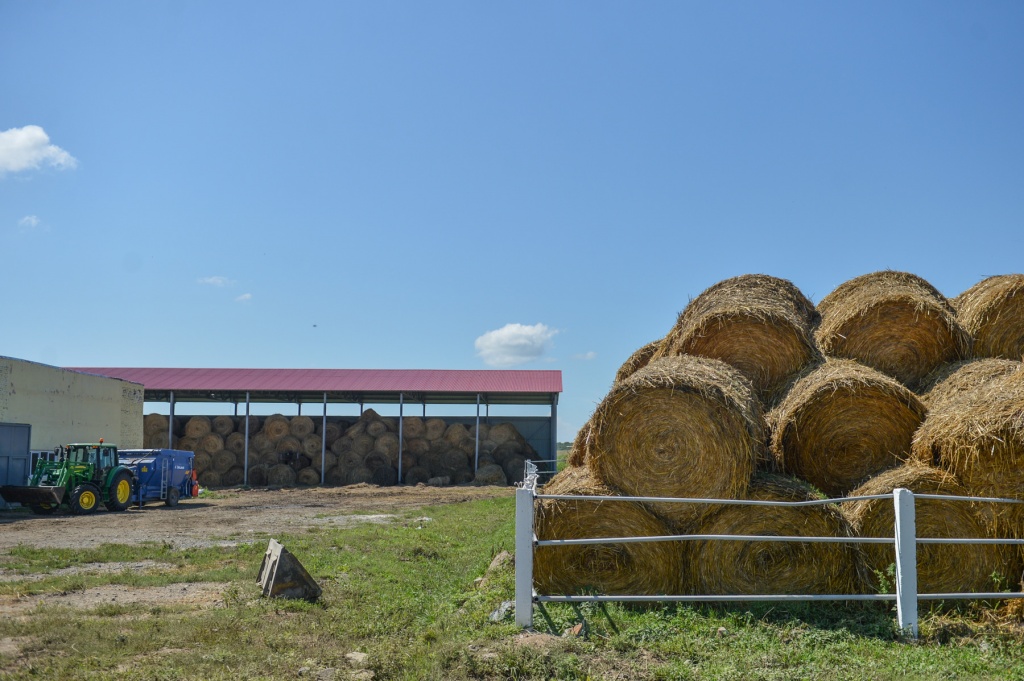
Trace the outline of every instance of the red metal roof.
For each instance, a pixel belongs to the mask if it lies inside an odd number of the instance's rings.
[[[274,392],[359,392],[492,393],[560,393],[562,389],[561,370],[392,370],[346,369],[256,369],[67,367],[71,370],[117,378],[142,384],[147,391]]]

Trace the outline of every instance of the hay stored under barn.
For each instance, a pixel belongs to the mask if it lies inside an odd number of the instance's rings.
[[[842,284],[822,299],[817,307],[821,315],[821,323],[816,332],[816,340],[822,352],[831,357],[853,359],[895,378],[912,389],[917,388],[927,375],[943,364],[969,357],[970,337],[957,321],[955,313],[948,300],[928,282],[913,274],[888,270],[859,276]]]
[[[704,291],[687,305],[655,354],[654,358],[686,354],[696,355],[721,360],[740,370],[751,382],[762,399],[769,403],[774,401],[790,377],[818,358],[819,354],[813,339],[813,330],[818,321],[818,314],[811,302],[789,281],[765,275],[742,275],[718,283]]]
[[[974,339],[973,356],[978,357],[993,357],[1018,360],[1024,355],[1024,274],[1008,274],[988,277],[959,295],[952,302],[962,326]]]
[[[842,496],[874,475],[898,465],[909,458],[913,434],[925,417],[926,409],[916,395],[895,380],[875,370],[849,360],[828,360],[798,380],[777,408],[768,414],[771,452],[780,469],[786,473],[806,480],[830,496]]]

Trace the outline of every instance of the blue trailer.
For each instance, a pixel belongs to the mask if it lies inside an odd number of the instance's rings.
[[[121,464],[133,471],[136,481],[132,495],[132,501],[140,506],[149,502],[163,501],[167,506],[176,506],[180,499],[192,497],[198,487],[195,481],[194,454],[190,451],[167,449],[139,449],[119,451]]]

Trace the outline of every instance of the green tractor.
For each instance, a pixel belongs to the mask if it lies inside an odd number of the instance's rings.
[[[36,514],[50,514],[65,504],[73,514],[86,514],[95,511],[102,502],[109,511],[124,511],[130,506],[134,477],[132,471],[119,464],[117,445],[104,444],[102,438],[99,443],[78,443],[55,448],[53,461],[39,460],[27,486],[0,486],[0,495],[8,502],[25,504]]]

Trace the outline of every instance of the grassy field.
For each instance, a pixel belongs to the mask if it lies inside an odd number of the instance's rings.
[[[365,524],[343,529],[319,528],[294,536],[278,536],[320,583],[325,593],[318,604],[260,599],[255,582],[266,541],[234,547],[177,551],[165,545],[100,546],[88,551],[14,549],[2,564],[17,577],[0,583],[0,595],[32,598],[114,584],[135,588],[211,583],[221,585],[216,604],[209,608],[171,602],[146,606],[106,603],[86,609],[45,606],[0,618],[0,679],[19,679],[583,679],[1024,679],[1021,625],[1006,609],[925,616],[919,642],[901,640],[889,605],[756,605],[721,608],[667,607],[654,609],[549,607],[553,636],[538,612],[538,633],[520,633],[510,617],[494,623],[490,616],[513,596],[513,566],[509,562],[487,572],[493,557],[513,547],[513,498],[503,498],[419,510],[388,524]],[[127,570],[104,573],[77,567],[150,560],[155,567],[142,574]],[[347,654],[364,652],[366,662],[353,666]]]

